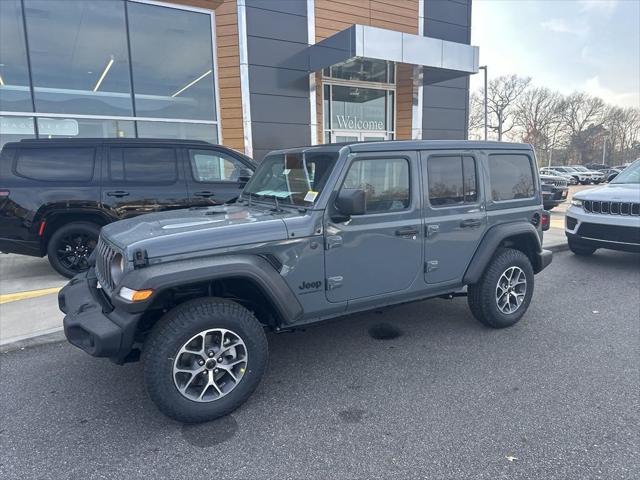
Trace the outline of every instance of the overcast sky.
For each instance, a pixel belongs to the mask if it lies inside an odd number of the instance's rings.
[[[472,44],[480,47],[480,64],[489,66],[489,78],[510,73],[531,77],[536,85],[549,87],[567,93],[576,90],[583,90],[613,104],[640,107],[640,0],[473,0]],[[472,90],[480,87],[482,83],[482,73],[471,77]]]

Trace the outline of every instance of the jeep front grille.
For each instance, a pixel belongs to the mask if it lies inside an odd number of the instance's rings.
[[[111,262],[118,252],[104,241],[100,235],[100,237],[96,249],[96,261],[95,266],[96,276],[102,287],[112,291],[116,287],[111,276],[111,271],[110,266]]]
[[[613,202],[599,201],[585,200],[583,203],[583,208],[586,212],[590,213],[632,216],[640,216],[640,203],[628,202]]]

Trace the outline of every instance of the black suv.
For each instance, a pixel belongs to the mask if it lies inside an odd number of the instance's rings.
[[[0,154],[0,251],[41,257],[47,254],[52,267],[63,275],[70,277],[88,268],[87,258],[97,243],[100,228],[108,223],[140,214],[189,207],[207,207],[227,203],[237,197],[255,169],[253,161],[239,152],[202,141],[145,139],[41,139],[7,143]]]

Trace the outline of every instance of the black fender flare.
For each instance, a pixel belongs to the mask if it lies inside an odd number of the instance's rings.
[[[550,261],[548,258],[550,252],[543,250],[538,232],[535,226],[528,222],[524,221],[496,225],[492,227],[486,232],[479,245],[464,275],[463,280],[465,285],[477,283],[480,279],[496,250],[506,239],[516,236],[525,236],[529,245],[533,245],[533,252],[532,265],[535,273],[537,273],[547,266]]]
[[[172,288],[195,283],[225,279],[245,279],[256,285],[272,303],[284,324],[293,324],[303,316],[303,309],[296,297],[280,274],[269,261],[259,255],[222,255],[213,257],[190,259],[152,265],[129,272],[122,280],[120,285],[137,290],[152,289],[154,293],[149,299],[143,302],[132,303],[120,298],[117,294],[112,297],[117,306],[129,311],[145,311],[162,292]]]

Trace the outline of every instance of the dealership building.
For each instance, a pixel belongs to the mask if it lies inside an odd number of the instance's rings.
[[[177,0],[162,2],[147,0],[1,0],[0,5],[0,143],[26,138],[99,137],[140,137],[197,139],[224,144],[260,160],[271,149],[329,142],[394,139],[465,139],[468,126],[469,75],[478,72],[478,48],[470,45],[471,0]]]

